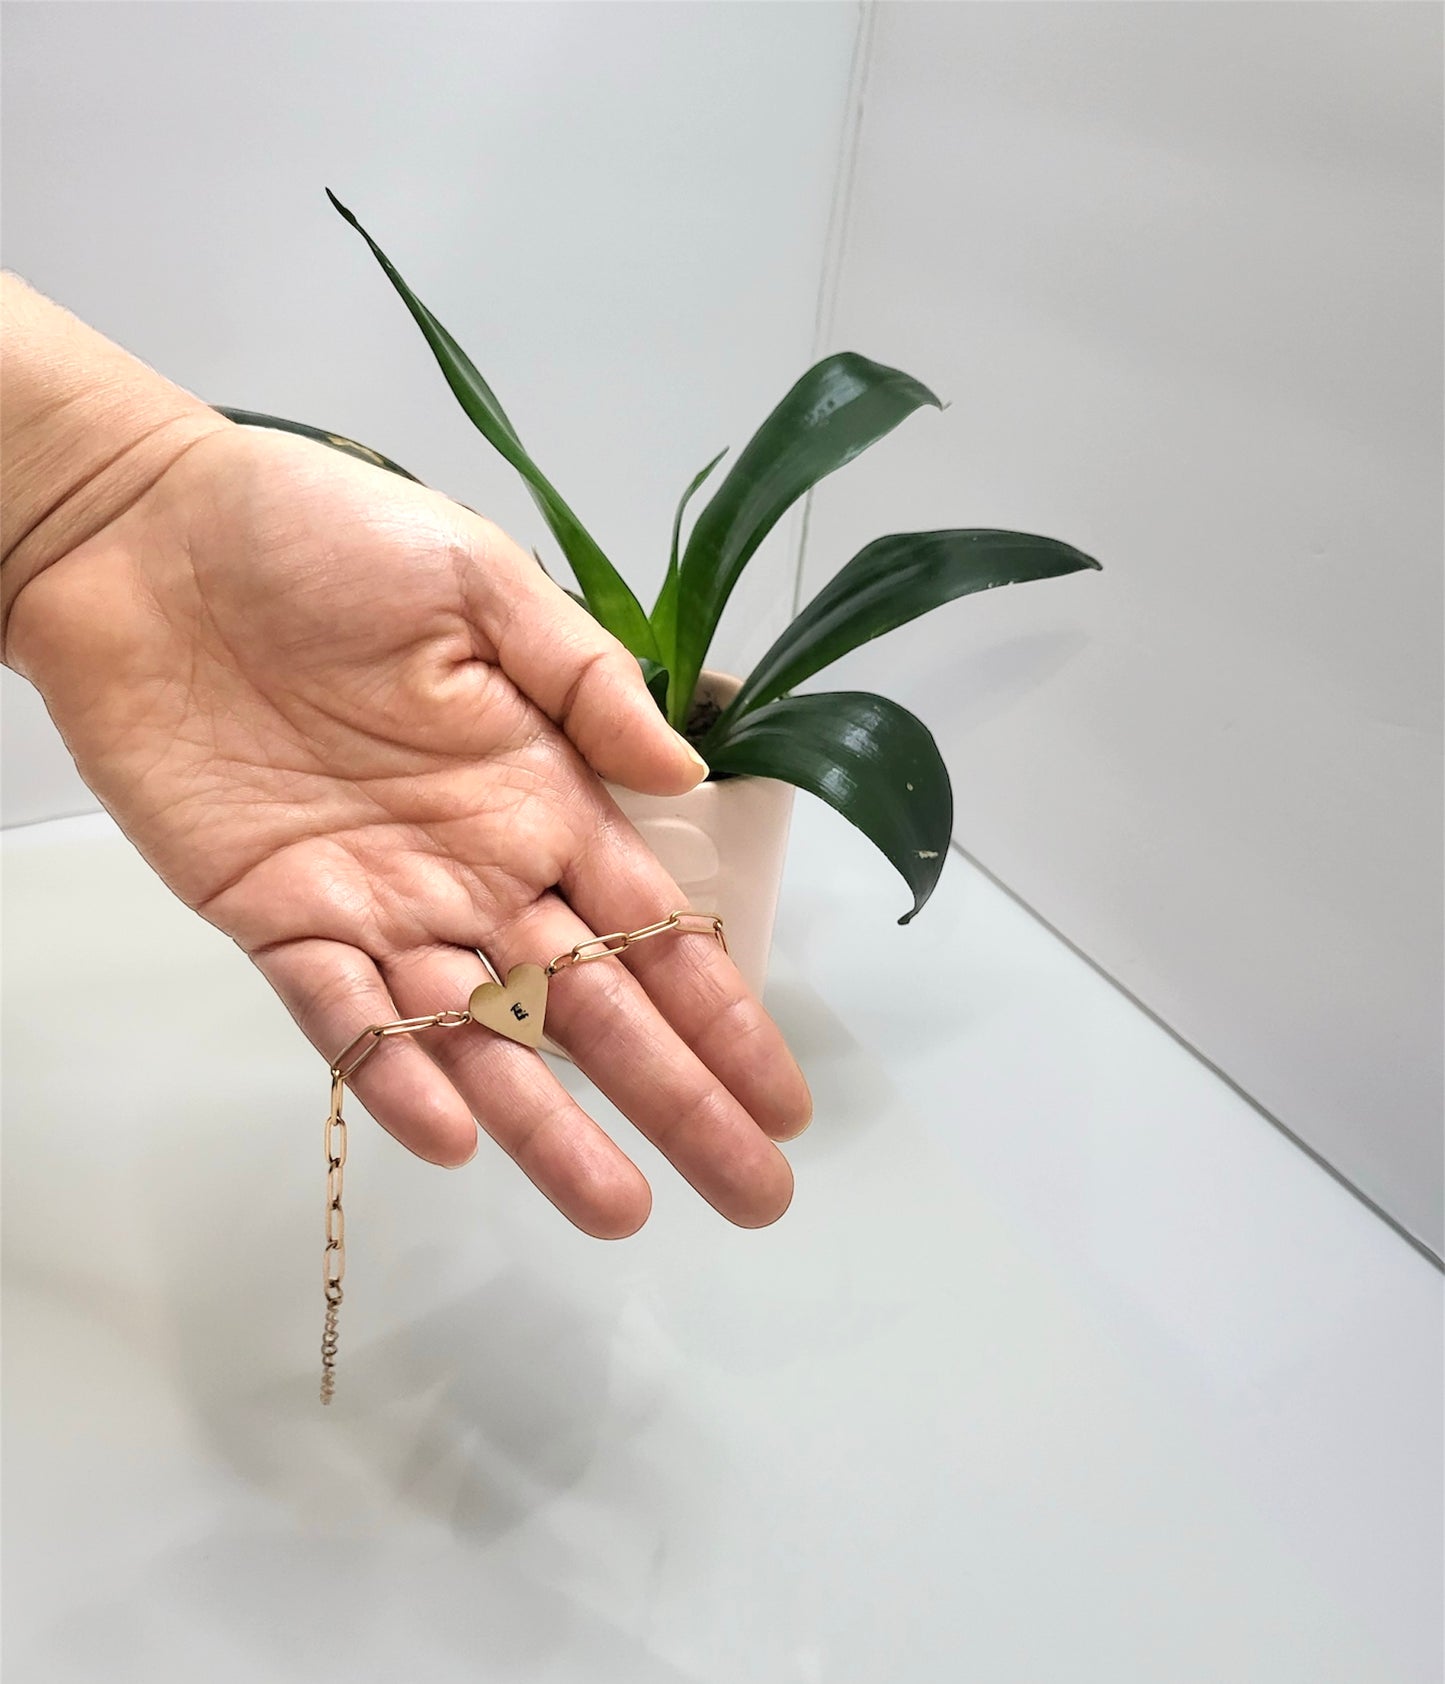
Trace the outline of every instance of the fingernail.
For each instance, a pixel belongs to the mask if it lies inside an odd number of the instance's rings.
[[[693,746],[685,739],[681,739],[688,756],[699,770],[699,783],[705,780],[710,775],[710,770],[707,764]]]

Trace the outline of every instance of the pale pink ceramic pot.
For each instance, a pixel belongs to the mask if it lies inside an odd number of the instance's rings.
[[[724,918],[729,951],[752,991],[761,996],[766,977],[795,791],[792,785],[757,777],[733,777],[718,781],[709,780],[680,798],[641,795],[609,785],[610,794],[682,890],[687,907]],[[700,693],[724,706],[741,686],[741,679],[705,670],[699,684]]]
[[[609,793],[681,889],[683,906],[723,917],[730,954],[751,989],[760,997],[765,983],[795,792],[793,786],[775,780],[752,777],[735,777],[705,782],[682,797],[645,796],[608,784]],[[700,678],[699,693],[723,705],[738,691],[741,679],[706,670]],[[544,1049],[555,1054],[561,1052],[547,1040]],[[659,915],[674,909],[658,908]]]

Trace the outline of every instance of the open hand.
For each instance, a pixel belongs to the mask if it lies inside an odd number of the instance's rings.
[[[11,660],[37,683],[87,782],[172,889],[249,953],[327,1060],[367,1024],[462,1006],[487,970],[549,959],[595,933],[643,926],[686,903],[598,780],[657,794],[683,792],[701,769],[648,697],[636,662],[500,531],[441,496],[306,440],[216,421],[129,508],[34,578],[17,596],[9,626]],[[791,1171],[774,1144],[806,1126],[811,1100],[776,1028],[713,941],[696,935],[665,938],[560,976],[549,993],[547,1030],[708,1201],[739,1225],[768,1224],[788,1206]],[[651,1196],[641,1172],[575,1103],[535,1053],[477,1028],[385,1041],[354,1081],[359,1100],[398,1140],[433,1163],[459,1165],[476,1151],[475,1117],[571,1221],[595,1236],[625,1236],[646,1220]]]

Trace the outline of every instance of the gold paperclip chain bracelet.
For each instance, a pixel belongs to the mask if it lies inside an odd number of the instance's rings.
[[[634,944],[669,932],[711,934],[727,953],[723,921],[719,916],[682,910],[638,930],[589,938],[542,966],[527,963],[512,967],[505,981],[484,983],[474,990],[465,1009],[452,1009],[371,1026],[357,1034],[337,1056],[330,1067],[330,1106],[325,1126],[326,1194],[323,1284],[325,1305],[321,1354],[320,1402],[329,1405],[335,1392],[339,1310],[342,1302],[346,1258],[343,1184],[347,1150],[347,1126],[342,1112],[346,1085],[386,1038],[437,1029],[454,1029],[476,1022],[506,1037],[535,1049],[543,1038],[548,980],[563,970],[596,960],[619,956]]]

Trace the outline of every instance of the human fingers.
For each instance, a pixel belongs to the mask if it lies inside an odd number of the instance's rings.
[[[597,1238],[622,1238],[638,1230],[651,1210],[651,1193],[644,1176],[615,1142],[579,1107],[535,1052],[475,1025],[428,1040],[427,1050],[451,1085],[465,1097],[478,1121],[550,1201],[579,1228]],[[473,989],[491,979],[476,953],[461,947],[436,945],[412,950],[389,959],[385,971],[392,994],[403,1012],[422,1014],[452,1006],[465,1007]]]
[[[251,955],[305,1034],[329,1064],[363,1030],[407,1015],[395,1002],[373,960],[355,948],[333,940],[310,938],[281,942]],[[382,1040],[348,1085],[371,1116],[402,1144],[422,1159],[446,1167],[459,1167],[476,1155],[477,1126],[463,1097],[412,1037],[393,1037]],[[456,1033],[440,1029],[423,1033],[441,1036]]]
[[[547,1032],[710,1204],[728,1219],[743,1227],[765,1226],[784,1214],[794,1187],[789,1164],[742,1105],[668,1025],[635,976],[613,960],[568,967],[550,980],[547,999]],[[500,972],[526,960],[544,963],[592,936],[592,931],[557,897],[547,893],[487,942],[488,957]],[[687,945],[711,943],[711,936],[677,935],[657,938]]]
[[[812,1099],[806,1082],[781,1033],[721,946],[711,941],[662,938],[634,945],[624,959],[675,1033],[716,1076],[771,1139],[787,1140],[802,1132],[812,1117]],[[561,879],[560,890],[577,914],[596,929],[637,929],[664,910],[682,909],[681,892],[637,833],[619,814],[597,825],[580,847]]]

